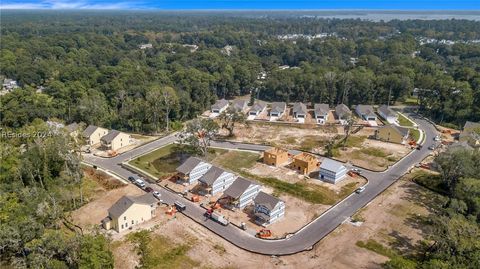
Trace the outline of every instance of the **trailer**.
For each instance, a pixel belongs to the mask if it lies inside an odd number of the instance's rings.
[[[226,226],[229,224],[229,221],[222,215],[213,211],[214,210],[210,209],[206,211],[205,215],[211,219],[221,224],[221,225]]]

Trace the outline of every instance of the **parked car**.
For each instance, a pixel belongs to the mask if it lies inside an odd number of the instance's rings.
[[[360,169],[356,168],[353,168],[352,171],[353,172],[359,175],[362,173]]]
[[[441,139],[439,135],[436,135],[433,140],[436,141],[440,141]]]
[[[143,189],[147,192],[153,192],[154,191],[153,188],[149,187],[145,187],[147,188]]]
[[[430,150],[435,150],[435,145],[431,145],[427,148]]]
[[[130,182],[135,182],[135,178],[133,176],[129,176],[128,179]]]
[[[174,204],[177,210],[180,211],[180,212],[185,210],[186,208],[186,206],[184,204],[177,201],[174,203]]]
[[[422,145],[418,145],[416,148],[417,150],[421,150],[423,146]]]
[[[355,191],[357,194],[362,193],[365,189],[365,187],[363,186],[360,187],[355,190]]]
[[[135,181],[135,185],[136,185],[141,188],[145,188],[146,186],[145,182],[144,181],[140,179],[136,179]]]
[[[153,196],[157,198],[158,199],[160,199],[161,195],[158,191],[153,191]]]

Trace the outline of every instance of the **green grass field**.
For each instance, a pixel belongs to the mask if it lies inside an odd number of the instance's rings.
[[[401,114],[398,114],[398,121],[400,125],[400,126],[404,126],[409,127],[414,126],[413,122],[411,121]]]

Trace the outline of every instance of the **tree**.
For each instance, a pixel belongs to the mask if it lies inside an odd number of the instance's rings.
[[[439,167],[443,182],[446,184],[448,193],[453,197],[456,187],[460,180],[464,177],[473,176],[478,175],[479,167],[473,162],[479,158],[475,158],[474,154],[479,154],[465,149],[455,149],[453,150],[449,150],[445,152],[440,154],[435,160]]]
[[[227,129],[229,132],[229,137],[233,136],[235,125],[235,124],[240,123],[245,123],[246,121],[246,115],[242,111],[238,111],[233,107],[230,106],[219,115],[218,118],[220,120],[221,124],[221,128]]]
[[[211,142],[214,138],[218,132],[219,127],[217,123],[211,119],[199,118],[187,123],[185,131],[179,133],[180,143],[185,144],[192,146],[195,151],[199,152],[202,156],[206,156],[209,147]]]
[[[110,268],[114,268],[114,262],[113,255],[109,248],[109,243],[107,239],[102,235],[99,234],[95,235],[87,235],[83,237],[81,241],[80,248],[78,267],[80,269],[88,269],[93,268],[97,269]]]
[[[176,93],[174,89],[170,87],[162,87],[162,100],[165,112],[166,128],[167,133],[169,130],[169,120],[170,114],[173,108],[178,105],[178,98]]]
[[[352,116],[347,119],[347,123],[348,124],[344,125],[344,133],[345,135],[342,141],[343,148],[345,149],[346,143],[351,133],[353,125],[355,122],[355,121]]]

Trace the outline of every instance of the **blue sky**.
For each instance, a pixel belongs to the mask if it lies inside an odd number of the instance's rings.
[[[259,9],[261,10],[270,9],[376,9],[411,10],[480,10],[480,0],[298,0],[294,1],[290,0],[157,0],[159,1],[147,0],[134,1],[130,0],[102,0],[98,1],[88,0],[27,0],[23,1],[13,0],[0,0],[0,8],[3,9],[164,9]]]

